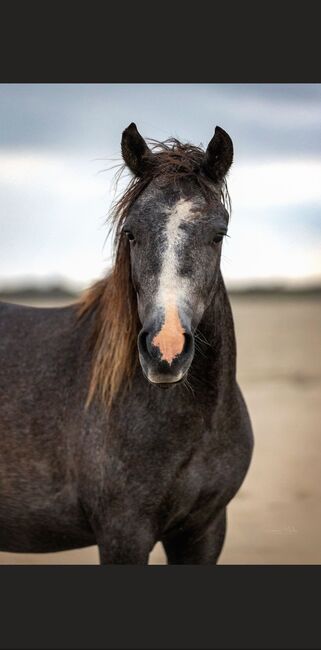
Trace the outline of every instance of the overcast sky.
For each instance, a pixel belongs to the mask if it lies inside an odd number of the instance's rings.
[[[229,235],[223,246],[223,273],[228,283],[266,281],[309,282],[321,279],[321,85],[174,84],[30,85],[0,85],[0,285],[63,279],[81,288],[103,274],[110,261],[110,243],[105,241],[106,231],[104,221],[113,197],[113,170],[102,171],[120,162],[120,140],[123,129],[134,120],[143,136],[164,140],[170,136],[206,146],[213,134],[215,126],[219,125],[229,132],[234,142],[235,156],[228,183],[233,207]]]

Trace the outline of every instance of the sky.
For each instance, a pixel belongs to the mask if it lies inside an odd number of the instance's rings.
[[[232,213],[229,236],[223,243],[222,268],[227,285],[264,283],[309,284],[321,281],[321,84],[38,84],[1,84],[0,93],[0,287],[34,283],[39,284],[64,282],[79,290],[103,275],[111,263],[111,241],[107,238],[106,218],[115,194],[113,166],[121,163],[120,150],[121,132],[134,120],[142,136],[163,140],[171,136],[206,147],[217,124],[229,132],[234,144],[234,162],[227,178],[232,202]],[[120,184],[118,191],[124,190],[129,174]]]

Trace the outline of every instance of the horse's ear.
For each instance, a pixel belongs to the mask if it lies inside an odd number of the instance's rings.
[[[144,174],[150,166],[153,155],[151,151],[148,147],[145,141],[138,131],[135,123],[131,123],[123,132],[122,136],[121,145],[122,156],[124,161],[129,168],[135,175],[140,177],[144,175]]]
[[[233,144],[229,135],[220,127],[216,126],[214,135],[209,143],[205,154],[205,158],[203,164],[203,170],[209,178],[216,182],[221,182],[227,173],[233,161]]]

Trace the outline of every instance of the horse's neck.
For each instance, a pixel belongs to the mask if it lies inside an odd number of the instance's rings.
[[[199,335],[196,331],[196,342],[199,349],[196,353],[199,359],[200,365],[205,373],[213,371],[216,377],[219,377],[229,383],[235,382],[236,368],[236,347],[233,318],[229,300],[221,273],[218,280],[218,285],[212,300],[203,317],[198,327]]]

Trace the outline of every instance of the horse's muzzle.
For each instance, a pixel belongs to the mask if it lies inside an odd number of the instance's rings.
[[[143,373],[150,383],[154,384],[162,388],[167,388],[178,383],[183,380],[187,373],[192,361],[194,354],[194,338],[190,331],[185,330],[181,341],[175,341],[174,335],[171,340],[163,342],[161,346],[157,344],[158,342],[158,333],[151,328],[147,329],[143,328],[138,337],[138,343],[139,357]]]

